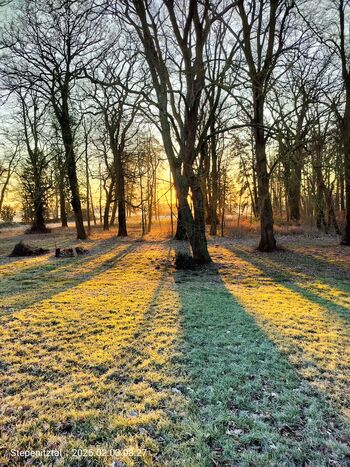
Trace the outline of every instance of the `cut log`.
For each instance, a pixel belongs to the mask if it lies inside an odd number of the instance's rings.
[[[21,242],[17,243],[9,256],[12,257],[19,257],[36,256],[43,255],[49,253],[48,249],[39,248],[35,248],[29,245],[24,243],[21,241]]]

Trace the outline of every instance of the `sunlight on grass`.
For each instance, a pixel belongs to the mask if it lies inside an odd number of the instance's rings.
[[[6,277],[14,274],[18,274],[19,271],[23,271],[34,266],[35,267],[39,267],[47,262],[49,257],[49,254],[41,256],[24,258],[17,260],[10,261],[4,265],[0,265],[0,278],[1,280]]]
[[[308,292],[315,294],[316,298],[321,298],[330,302],[334,305],[339,305],[339,307],[344,307],[350,319],[350,286],[348,281],[344,278],[341,284],[339,280],[336,284],[330,284],[325,281],[332,280],[321,276],[321,281],[320,276],[314,269],[307,273],[292,269],[291,265],[277,261],[268,257],[264,257],[261,262],[278,273],[280,273],[279,280],[282,280],[286,282],[292,282],[299,287]],[[246,254],[246,250],[235,247],[235,251],[240,251],[244,254]]]
[[[306,380],[322,391],[340,407],[344,413],[350,416],[350,389],[348,384],[350,363],[350,322],[345,319],[314,302],[275,280],[247,260],[240,250],[234,248],[235,253],[222,248],[216,248],[215,253],[219,260],[231,265],[230,269],[224,268],[220,273],[226,286],[235,297],[256,320],[261,327],[273,341],[277,343],[278,347],[289,355],[289,360]]]
[[[11,270],[7,277],[1,278],[0,289],[0,315],[8,313],[32,304],[39,300],[56,293],[83,280],[87,280],[90,276],[100,272],[112,264],[115,257],[123,254],[131,244],[114,244],[112,247],[108,244],[102,247],[108,251],[103,251],[97,256],[86,256],[75,258],[61,259],[57,259],[52,256],[46,258],[43,262],[39,261],[41,258],[30,258],[36,261],[31,262],[27,268],[20,267],[15,274],[15,268]]]
[[[2,401],[0,412],[1,444],[0,465],[23,465],[21,460],[8,457],[8,449],[62,449],[65,456],[61,463],[67,466],[110,466],[112,461],[118,460],[126,465],[204,467],[215,465],[271,466],[292,465],[345,466],[350,454],[347,448],[349,433],[335,406],[329,404],[315,388],[320,389],[344,409],[346,405],[347,354],[339,351],[346,341],[347,324],[335,313],[331,313],[272,278],[263,270],[222,247],[212,248],[219,265],[192,271],[175,271],[171,262],[176,250],[184,244],[156,240],[120,242],[106,235],[96,242],[90,242],[91,254],[81,258],[56,260],[51,257],[42,264],[19,270],[0,282],[1,304],[12,304],[1,317],[0,382]],[[74,449],[92,450],[93,454],[83,458],[74,457]],[[282,353],[281,349],[290,353],[290,358]],[[339,400],[341,392],[345,402]]]
[[[235,282],[246,287],[251,270],[220,248],[215,250],[214,258],[220,261],[220,274],[215,267],[194,272],[176,271],[175,280],[182,306],[183,348],[187,370],[192,381],[190,395],[197,409],[198,416],[202,422],[202,431],[197,434],[197,439],[203,439],[209,451],[205,465],[231,466],[300,466],[305,465],[323,467],[331,465],[345,467],[350,459],[349,443],[349,426],[319,392],[305,381],[276,345],[270,340],[263,327],[248,307],[244,307],[236,294],[226,288],[230,281],[222,280],[223,274],[235,273]],[[255,295],[255,284],[250,283],[250,294]],[[293,330],[293,321],[287,324]]]
[[[37,304],[2,319],[2,346],[0,351],[2,399],[1,416],[3,443],[9,447],[47,449],[62,448],[66,454],[67,465],[73,465],[72,448],[122,449],[119,459],[129,465],[134,465],[134,459],[122,451],[131,448],[138,459],[146,465],[153,465],[152,461],[162,449],[162,456],[176,456],[177,425],[181,426],[186,413],[186,400],[174,386],[183,380],[176,367],[179,322],[177,294],[164,283],[172,279],[153,265],[159,254],[159,248],[141,246],[99,275]],[[115,250],[99,257],[98,261],[104,262],[113,257]],[[95,459],[95,465],[108,465],[110,459],[106,458]],[[181,431],[188,429],[189,417]],[[89,267],[96,266],[94,259]]]
[[[316,260],[332,266],[344,268],[346,270],[350,271],[350,253],[348,247],[332,243],[331,245],[328,244],[315,246],[313,243],[305,245],[293,245],[293,249],[298,253],[305,255],[311,260]]]

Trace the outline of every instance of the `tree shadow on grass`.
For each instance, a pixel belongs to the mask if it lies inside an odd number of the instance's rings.
[[[337,244],[334,245],[328,245],[324,248],[320,248],[316,244],[314,248],[309,245],[305,246],[299,245],[293,247],[293,250],[286,250],[291,252],[295,255],[301,255],[302,259],[317,264],[320,269],[331,270],[341,279],[345,274],[349,278],[350,270],[350,252],[348,247]]]
[[[183,339],[182,351],[185,356],[187,371],[192,381],[192,390],[190,395],[203,427],[204,442],[210,447],[212,459],[207,459],[206,465],[279,466],[283,465],[300,466],[308,465],[321,466],[331,465],[346,466],[350,464],[350,452],[348,446],[349,432],[344,420],[329,406],[321,395],[302,380],[292,366],[227,289],[216,269],[192,272],[175,272],[175,281],[181,304]]]
[[[254,252],[253,253],[232,246],[227,248],[241,258],[257,267],[277,283],[282,283],[282,285],[297,293],[303,297],[325,308],[329,311],[337,313],[346,320],[350,320],[350,306],[338,304],[337,301],[338,297],[342,298],[343,295],[347,299],[350,295],[350,285],[346,282],[347,276],[338,275],[332,276],[333,271],[327,267],[327,275],[323,274],[326,266],[315,259],[291,251],[274,253],[263,256]],[[303,268],[302,272],[293,270],[293,267]],[[304,271],[307,267],[312,268],[311,272]],[[318,287],[314,283],[320,283]]]
[[[100,253],[95,255],[75,258],[54,260],[51,262],[30,267],[14,275],[1,280],[0,289],[0,317],[5,316],[34,304],[80,284],[90,279],[106,270],[114,266],[117,261],[137,248],[137,244],[133,243],[129,244],[114,244],[111,248],[107,242],[107,249],[102,252],[100,261]],[[78,268],[82,268],[81,273]]]
[[[316,279],[326,284],[333,284],[339,289],[349,293],[350,269],[341,264],[339,264],[335,261],[331,262],[321,258],[317,257],[312,254],[304,253],[290,249],[286,249],[278,252],[268,255],[268,259],[273,262],[282,266],[288,266],[288,269],[292,272],[299,273],[311,279]]]
[[[19,349],[33,351],[35,346],[25,344],[28,334],[36,337],[35,354],[41,350],[40,361],[30,365],[23,361],[16,375],[29,374],[30,380],[25,392],[22,386],[17,386],[15,394],[12,388],[3,410],[11,404],[14,395],[21,394],[21,402],[26,408],[20,419],[15,411],[11,411],[11,429],[16,426],[11,442],[21,449],[28,438],[28,433],[35,429],[35,439],[31,439],[31,448],[44,449],[54,436],[58,445],[64,446],[65,465],[83,465],[80,461],[71,457],[71,449],[76,446],[82,449],[111,448],[125,450],[142,449],[144,458],[135,459],[135,465],[164,465],[203,466],[201,462],[195,462],[198,446],[189,434],[196,421],[189,421],[188,401],[177,387],[184,385],[185,373],[178,350],[179,334],[181,330],[178,304],[171,273],[166,266],[162,268],[155,267],[154,260],[158,254],[143,248],[138,264],[125,262],[126,273],[124,282],[118,271],[113,279],[119,284],[115,291],[121,291],[125,286],[125,298],[114,294],[114,302],[107,307],[101,306],[98,310],[88,299],[89,293],[99,301],[104,292],[96,283],[94,290],[88,286],[85,310],[80,323],[73,326],[67,321],[58,333],[53,329],[40,335],[36,334],[47,315],[21,328],[22,335],[12,329]],[[108,458],[91,458],[88,465],[106,465]],[[56,376],[53,367],[56,362],[67,362],[71,364],[61,364]],[[117,459],[131,465],[128,456]],[[10,380],[15,385],[16,379],[13,373]],[[152,270],[145,267],[153,262]],[[85,301],[83,293],[79,306]],[[107,288],[109,279],[104,276]],[[8,344],[12,348],[11,335]],[[63,355],[65,348],[69,355]],[[8,438],[4,444],[10,444]],[[58,308],[57,317],[61,314]]]

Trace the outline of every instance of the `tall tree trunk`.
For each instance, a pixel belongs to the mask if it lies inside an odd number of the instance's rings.
[[[273,251],[276,247],[276,242],[273,229],[274,220],[269,187],[269,177],[267,165],[266,148],[265,134],[263,126],[264,124],[264,100],[259,89],[254,92],[254,136],[255,146],[258,189],[261,235],[258,250],[268,252]]]
[[[87,238],[85,230],[80,197],[78,180],[77,176],[75,159],[74,154],[72,149],[66,149],[67,165],[67,171],[69,182],[71,194],[71,202],[74,214],[75,221],[77,233],[77,239],[83,240]]]
[[[301,185],[302,163],[302,154],[295,154],[295,160],[291,160],[291,169],[289,178],[288,189],[289,218],[292,223],[299,224],[301,216],[300,214],[301,194]]]
[[[10,167],[8,171],[8,172],[0,193],[0,211],[1,211],[5,197],[6,192],[11,176],[11,172]]]
[[[99,160],[99,209],[99,221],[101,225],[103,223],[102,206],[102,195],[103,189],[102,176],[101,167],[101,163]]]
[[[44,213],[44,207],[43,205],[40,201],[35,208],[34,217],[34,221],[32,225],[31,230],[34,232],[39,232],[37,233],[43,232],[43,233],[47,232],[47,229],[45,224]]]
[[[337,235],[341,235],[341,233],[337,220],[335,212],[333,196],[333,188],[326,188],[325,186],[325,191],[326,195],[328,210],[328,227],[331,228],[333,224],[333,226],[335,231]]]
[[[42,194],[40,181],[39,179],[36,183],[33,202],[33,207],[34,215],[32,224],[29,232],[34,233],[47,233],[48,231],[45,224],[45,207],[44,202],[42,198]]]
[[[174,238],[180,240],[189,239],[194,259],[197,264],[206,264],[212,262],[208,251],[205,230],[205,214],[204,199],[199,176],[194,174],[192,168],[186,168],[190,171],[185,176],[178,173],[173,174],[175,187],[179,203],[178,212],[177,232]],[[187,199],[189,190],[190,186],[193,202],[194,216],[193,216]]]
[[[118,237],[123,237],[127,236],[126,214],[125,197],[125,181],[123,171],[122,173],[122,169],[117,176],[117,192],[118,214]]]
[[[344,122],[342,135],[343,139],[344,157],[344,168],[345,188],[346,210],[346,223],[344,235],[342,240],[342,244],[350,246],[350,83],[347,84],[346,91],[346,105],[343,122]]]
[[[179,200],[178,198],[178,208],[177,221],[175,237],[173,237],[177,240],[187,240],[188,238],[186,230],[184,215],[183,213],[186,208],[187,207],[181,206],[180,198]]]
[[[211,259],[208,251],[205,230],[205,218],[204,199],[199,176],[194,174],[192,167],[187,166],[185,174],[181,175],[178,173],[174,177],[175,187],[176,187],[179,199],[179,205],[181,208],[183,225],[185,226],[187,236],[190,242],[194,260],[198,264],[207,264],[211,262]],[[193,203],[194,215],[193,217],[188,201],[189,186],[191,189]]]
[[[90,206],[90,188],[89,171],[88,150],[88,142],[87,135],[85,135],[85,161],[86,181],[86,212],[87,220],[88,232],[90,235],[91,229]]]
[[[90,190],[90,199],[91,211],[94,224],[95,227],[97,225],[97,221],[96,219],[94,203],[93,198],[92,191],[90,188],[89,192]]]
[[[78,239],[83,240],[87,238],[84,225],[79,188],[79,184],[77,175],[76,160],[74,150],[74,141],[71,127],[69,111],[68,110],[68,90],[65,90],[66,96],[63,97],[62,109],[57,107],[55,108],[59,123],[62,135],[62,138],[65,150],[65,161],[71,197],[71,204],[73,209]]]
[[[201,183],[202,191],[204,195],[205,209],[205,217],[207,225],[211,225],[211,193],[210,170],[210,157],[208,157],[209,144],[207,140],[202,146],[200,150],[201,154]]]
[[[60,182],[59,187],[59,191],[60,211],[60,215],[61,223],[62,227],[68,227],[68,222],[66,208],[66,201],[65,197],[64,188]]]
[[[328,229],[325,217],[325,196],[324,183],[322,171],[322,153],[321,144],[319,141],[315,141],[314,148],[315,153],[314,156],[314,165],[313,167],[315,175],[315,185],[316,205],[316,225],[319,230],[322,230],[323,227],[327,233]]]
[[[115,202],[113,204],[112,209],[110,222],[110,226],[114,226],[115,224],[115,222],[117,211],[118,204],[116,199]]]
[[[218,197],[218,166],[217,149],[216,138],[214,135],[211,139],[211,200],[211,216],[210,234],[216,236],[217,234],[218,217],[217,213]],[[215,126],[213,123],[211,130],[213,134],[215,130]]]
[[[194,238],[190,239],[193,252],[193,256],[195,260],[198,264],[206,264],[212,262],[208,251],[207,242],[205,232],[205,209],[203,192],[202,191],[200,181],[198,176],[191,176],[191,190],[193,202],[194,211],[193,230],[193,237]]]
[[[109,188],[106,194],[106,199],[104,211],[103,220],[103,230],[108,231],[110,226],[109,221],[109,215],[111,202],[114,190],[114,183],[115,182],[111,181]]]

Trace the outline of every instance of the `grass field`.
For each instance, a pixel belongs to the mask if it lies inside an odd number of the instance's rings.
[[[132,466],[350,466],[350,249],[339,246],[335,238],[282,237],[284,249],[268,255],[255,251],[256,239],[210,239],[210,249],[214,262],[213,266],[193,271],[176,271],[173,266],[174,252],[186,246],[155,235],[139,241],[135,235],[123,240],[115,239],[115,231],[104,233],[97,229],[83,245],[91,251],[80,258],[55,259],[52,252],[41,257],[24,259],[6,257],[23,234],[19,231],[0,232],[0,309],[1,329],[0,356],[1,418],[0,465]],[[54,229],[52,233],[40,236],[26,236],[25,241],[50,248],[77,245],[73,230]],[[26,459],[12,454],[11,450],[45,450],[61,450],[62,456],[42,458],[35,456]]]

